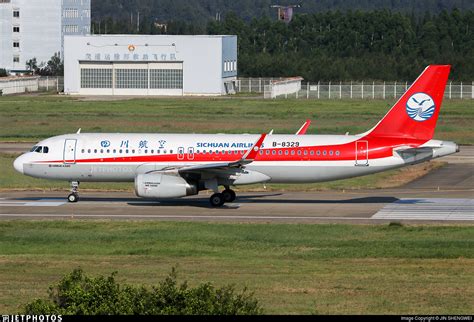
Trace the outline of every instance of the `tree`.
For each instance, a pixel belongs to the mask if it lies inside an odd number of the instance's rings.
[[[64,67],[63,62],[60,57],[60,53],[58,52],[53,55],[44,68],[41,69],[39,73],[42,76],[64,76]]]
[[[34,74],[38,73],[39,70],[36,57],[34,57],[26,62],[26,69],[30,71]]]
[[[24,313],[28,315],[71,315],[88,315],[121,314],[168,315],[175,314],[212,315],[261,314],[262,310],[256,299],[245,289],[240,293],[236,295],[234,286],[230,285],[220,288],[216,288],[210,283],[201,284],[195,288],[189,288],[186,282],[178,285],[176,270],[173,268],[170,274],[156,286],[149,288],[142,286],[120,285],[115,280],[116,272],[107,277],[101,276],[95,278],[86,276],[81,269],[76,269],[71,273],[64,276],[56,285],[49,287],[49,300],[37,299],[25,306]]]
[[[0,77],[7,77],[8,75],[7,71],[5,69],[1,68],[0,69]]]

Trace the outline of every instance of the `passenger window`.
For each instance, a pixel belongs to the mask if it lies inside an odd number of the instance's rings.
[[[155,153],[154,152],[153,148],[151,151],[151,154]]]
[[[293,149],[291,152],[291,155],[295,155],[295,151]]]
[[[129,152],[128,148],[127,150],[126,148],[125,153],[128,154]]]
[[[276,153],[276,151],[274,150],[272,150],[272,155],[275,155]]]
[[[304,152],[304,155],[308,155],[308,151],[306,149]]]
[[[269,155],[270,154],[270,150],[266,150],[266,155]]]
[[[340,151],[336,151],[336,156],[339,156],[340,155]]]
[[[133,150],[132,148],[132,154],[136,153],[135,152],[134,148]]]
[[[113,149],[113,154],[116,154],[116,149]]]
[[[327,155],[327,151],[325,149],[323,152],[324,157],[325,156]]]
[[[310,155],[314,155],[314,151],[312,149],[310,152]]]
[[[110,149],[107,149],[107,153],[110,153]]]
[[[87,152],[90,153],[91,153],[91,149],[88,149]]]
[[[101,148],[100,153],[103,153],[104,150],[102,149]]]
[[[173,150],[170,150],[170,154],[174,153],[173,152]]]
[[[331,156],[335,153],[331,150],[329,152],[330,157]]]
[[[263,155],[263,150],[260,150],[260,155]]]
[[[85,149],[83,149],[82,148],[81,153],[85,153]]]
[[[120,149],[119,152],[121,155],[123,150],[121,149]]]
[[[318,157],[321,153],[320,150],[318,150],[317,153]]]
[[[284,154],[283,153],[282,150],[279,150],[278,153],[280,155]]]
[[[301,150],[298,150],[297,153],[299,155],[301,155]]]
[[[48,153],[49,151],[49,147],[45,146],[43,148],[43,153]]]
[[[94,149],[94,153],[97,153],[97,149]]]
[[[289,155],[289,151],[287,150],[285,150],[285,155]]]

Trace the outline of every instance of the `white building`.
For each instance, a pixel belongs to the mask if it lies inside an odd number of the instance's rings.
[[[38,64],[49,61],[54,54],[59,52],[63,56],[63,35],[85,35],[90,33],[90,0],[0,0],[0,68],[4,68],[10,71],[24,71],[26,62],[33,58],[37,59]]]
[[[93,95],[222,95],[233,91],[237,73],[237,36],[212,36],[162,35],[100,35],[98,36],[67,36],[64,41],[65,67],[64,91],[68,94]]]

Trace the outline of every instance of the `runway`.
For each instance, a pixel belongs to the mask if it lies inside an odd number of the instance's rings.
[[[187,221],[232,222],[330,223],[346,223],[377,224],[391,222],[430,223],[457,222],[467,224],[474,223],[474,189],[439,189],[388,189],[342,192],[240,193],[237,202],[227,204],[221,208],[211,208],[208,202],[208,195],[204,194],[187,198],[162,201],[148,201],[136,197],[131,193],[122,192],[104,193],[82,193],[80,202],[74,204],[66,203],[64,192],[10,192],[0,194],[0,219],[101,219],[124,220],[164,220]]]
[[[45,219],[154,220],[229,222],[326,223],[345,223],[378,224],[390,222],[417,223],[451,223],[474,224],[474,147],[462,147],[463,154],[458,154],[441,159],[449,164],[401,188],[351,191],[281,192],[238,193],[238,199],[233,203],[227,204],[220,208],[211,208],[208,201],[210,194],[202,193],[197,196],[161,201],[150,201],[141,199],[128,192],[80,192],[80,201],[76,203],[66,203],[67,191],[45,192],[17,191],[0,193],[0,219]],[[0,151],[7,147],[3,144]]]

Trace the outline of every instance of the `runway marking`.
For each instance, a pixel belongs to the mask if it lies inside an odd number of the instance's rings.
[[[375,219],[393,219],[416,220],[430,220],[453,221],[474,221],[474,199],[458,199],[436,198],[412,198],[408,199],[401,199],[393,203],[387,205],[370,218]]]
[[[214,216],[208,215],[197,216],[193,215],[104,215],[96,214],[98,215],[78,214],[0,214],[0,217],[41,217],[45,218],[50,217],[60,217],[89,218],[110,218],[139,219],[153,218],[160,219],[249,219],[262,220],[269,219],[276,220],[274,219],[295,220],[359,220],[370,220],[370,217],[330,217],[302,216],[298,217],[288,216],[241,216],[219,215]]]
[[[4,200],[0,200],[0,206],[6,206],[11,207],[11,206],[15,207],[16,206],[23,207],[38,206],[53,207],[62,205],[66,203],[63,199],[42,199],[31,201],[14,200],[2,199]],[[53,201],[53,200],[57,200],[58,201]]]

